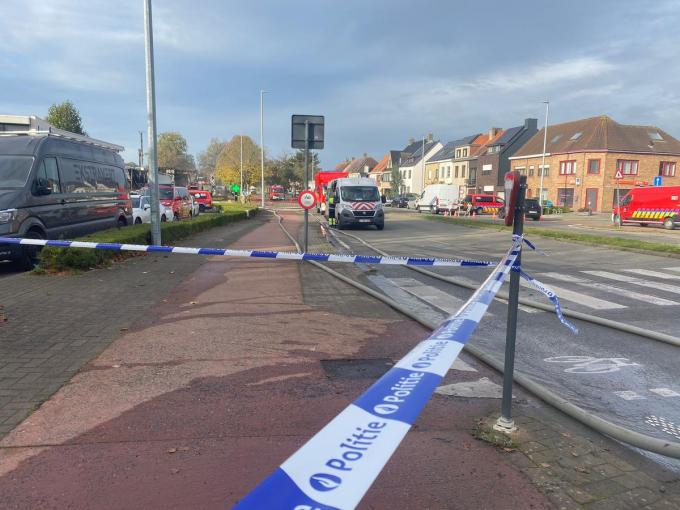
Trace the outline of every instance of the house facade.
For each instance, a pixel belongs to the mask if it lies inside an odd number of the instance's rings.
[[[537,125],[537,119],[526,118],[523,125],[506,129],[494,141],[490,141],[478,155],[476,169],[476,188],[481,193],[504,195],[504,176],[510,169],[510,157],[532,137],[538,132]]]
[[[655,176],[661,176],[663,185],[679,185],[680,181],[678,165],[680,160],[680,142],[658,127],[620,124],[605,115],[571,122],[548,126],[545,160],[545,168],[542,167],[544,128],[539,131],[509,158],[511,168],[527,176],[527,197],[538,198],[542,186],[542,198],[555,204],[577,209],[585,208],[605,212],[611,211],[617,195],[622,196],[633,187],[652,185]],[[620,172],[621,179],[614,178]]]
[[[425,186],[425,162],[443,147],[442,143],[438,141],[428,140],[408,145],[402,153],[400,160],[399,167],[405,193],[412,193],[421,194]],[[409,154],[407,150],[417,144],[418,146],[413,153]]]
[[[350,178],[361,177],[369,177],[371,171],[378,163],[375,159],[364,153],[364,156],[359,158],[352,158],[349,164],[341,171],[348,172]]]

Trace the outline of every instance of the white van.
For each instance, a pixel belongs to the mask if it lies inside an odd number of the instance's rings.
[[[433,213],[437,213],[448,209],[459,201],[459,193],[458,186],[441,184],[434,184],[426,187],[417,202],[416,208],[419,212],[424,211]]]
[[[349,226],[358,225],[375,225],[378,230],[382,230],[384,226],[384,212],[380,194],[375,180],[368,178],[342,178],[331,181],[328,185],[327,197],[334,197],[335,218],[339,229]],[[328,218],[328,207],[324,214]]]

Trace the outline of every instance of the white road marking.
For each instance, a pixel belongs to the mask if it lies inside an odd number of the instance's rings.
[[[475,381],[468,381],[444,385],[437,388],[434,392],[442,395],[462,397],[473,398],[502,398],[502,387],[485,377]]]
[[[680,393],[674,391],[668,388],[656,388],[648,390],[663,397],[680,397]]]
[[[559,299],[564,299],[575,303],[584,306],[594,309],[599,310],[620,309],[627,308],[627,306],[601,299],[563,288],[555,286],[551,284],[550,286],[557,295]],[[530,283],[522,280],[521,285],[528,288],[533,289]]]
[[[633,391],[615,391],[614,394],[626,400],[642,400],[647,398]]]
[[[644,276],[648,276],[657,278],[666,279],[680,280],[680,275],[671,274],[655,271],[644,269],[625,269],[626,272],[643,275]]]
[[[680,287],[678,286],[657,282],[652,282],[629,276],[603,271],[581,271],[584,273],[609,279],[655,289],[680,294]]]
[[[654,415],[646,416],[645,422],[650,425],[654,427],[659,427],[663,431],[670,435],[680,439],[680,427],[673,422],[662,417],[658,417]]]
[[[451,314],[455,313],[465,302],[464,300],[449,294],[437,288],[425,284],[413,278],[394,278],[390,280],[399,287],[409,293],[439,309]]]
[[[543,273],[539,276],[545,276],[553,279],[599,289],[632,299],[661,306],[668,306],[679,305],[680,303],[670,300],[632,291],[611,285],[577,277],[553,272]]]
[[[543,311],[532,307],[520,304],[518,308],[526,313],[533,314],[539,313],[543,313]],[[457,275],[455,279],[473,285],[478,288],[481,282],[470,279],[471,278],[461,277]],[[500,298],[495,298],[499,301],[507,304],[507,300]]]
[[[414,311],[415,313],[420,314],[437,323],[441,322],[446,318],[446,314],[439,312],[441,311],[434,310],[426,304],[420,301],[413,299],[412,295],[408,293],[383,275],[378,274],[376,275],[368,275],[367,278],[385,294],[400,304]]]
[[[451,370],[463,371],[468,372],[477,372],[477,369],[476,369],[459,358],[456,358],[450,369]]]

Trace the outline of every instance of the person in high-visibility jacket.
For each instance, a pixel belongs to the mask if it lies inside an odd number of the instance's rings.
[[[329,226],[335,226],[336,224],[335,211],[335,206],[333,193],[328,196],[328,222]]]

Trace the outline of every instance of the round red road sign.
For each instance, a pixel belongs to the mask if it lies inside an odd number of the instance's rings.
[[[300,206],[304,209],[309,209],[313,208],[316,204],[316,198],[314,193],[310,190],[306,190],[301,192],[298,198],[298,202]]]

